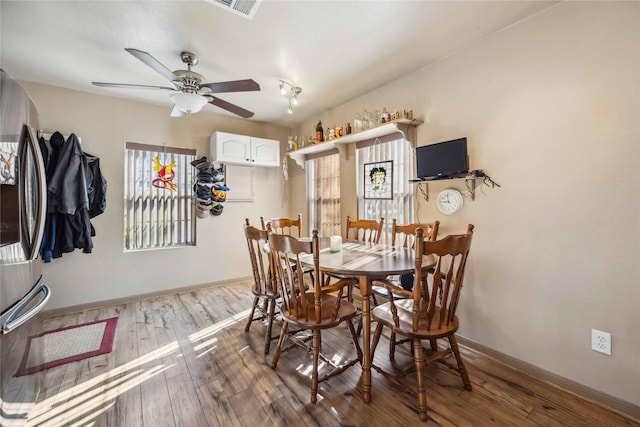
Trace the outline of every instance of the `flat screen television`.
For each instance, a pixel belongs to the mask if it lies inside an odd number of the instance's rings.
[[[416,149],[416,156],[417,176],[419,180],[453,177],[467,174],[469,170],[469,166],[467,150],[467,137],[457,139],[418,147]]]

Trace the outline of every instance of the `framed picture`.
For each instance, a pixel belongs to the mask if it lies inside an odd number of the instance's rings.
[[[393,199],[393,161],[382,161],[384,162],[364,163],[364,199],[378,199],[389,200]]]

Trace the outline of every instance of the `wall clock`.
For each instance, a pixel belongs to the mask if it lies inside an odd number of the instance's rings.
[[[450,188],[444,190],[440,192],[437,198],[437,206],[440,211],[441,212],[446,215],[452,215],[458,212],[462,209],[463,205],[463,195],[456,189]]]

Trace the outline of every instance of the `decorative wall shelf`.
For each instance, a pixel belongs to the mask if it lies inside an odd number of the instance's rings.
[[[297,150],[288,152],[287,155],[291,158],[303,169],[307,155],[310,155],[327,151],[337,148],[344,158],[348,160],[348,145],[353,143],[382,137],[396,133],[402,134],[402,138],[410,139],[406,134],[409,128],[423,124],[423,121],[416,119],[400,119],[387,123],[355,133],[328,141],[314,144]]]
[[[420,185],[424,184],[424,188],[421,192],[428,203],[429,199],[429,183],[440,183],[464,180],[471,199],[473,202],[475,199],[475,194],[478,183],[487,185],[493,188],[501,186],[495,182],[481,170],[481,175],[477,174],[474,171],[464,176],[428,179],[420,181],[410,181],[410,183]]]

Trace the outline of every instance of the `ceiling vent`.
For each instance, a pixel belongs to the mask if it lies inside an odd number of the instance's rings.
[[[248,19],[252,19],[263,0],[205,0],[224,9],[233,13],[244,17]]]

